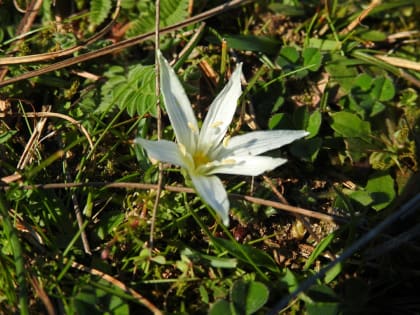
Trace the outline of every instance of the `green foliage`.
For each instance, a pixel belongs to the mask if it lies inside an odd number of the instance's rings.
[[[372,205],[371,203],[372,208],[378,211],[383,209],[387,207],[394,199],[396,195],[394,187],[394,179],[388,174],[380,173],[376,174],[369,179],[366,186],[366,189],[369,193],[372,199]]]
[[[224,239],[219,238],[215,238],[213,241],[215,245],[220,247],[226,250],[232,255],[242,261],[248,263],[254,264],[258,266],[270,269],[273,272],[279,272],[278,268],[273,259],[263,251],[248,245],[241,244]]]
[[[144,1],[138,1],[136,6],[138,14],[136,18],[132,21],[129,29],[127,34],[129,38],[136,35],[147,33],[155,29],[155,2],[151,0],[146,0]],[[188,0],[175,1],[169,0],[163,0],[159,2],[161,6],[160,11],[160,27],[163,27],[174,24],[183,20],[188,17]]]
[[[101,101],[100,105],[97,109],[98,112],[105,112],[111,109],[115,105],[124,110],[131,116],[137,115],[142,116],[146,114],[156,115],[156,99],[154,87],[155,87],[155,78],[154,67],[150,66],[135,65],[128,68],[127,70],[122,67],[111,67],[105,75],[109,80],[101,87]]]
[[[90,7],[90,13],[89,18],[90,22],[94,25],[100,25],[108,16],[111,10],[112,6],[112,1],[110,0],[91,0]]]
[[[93,315],[98,314],[120,315],[129,314],[129,306],[120,296],[123,292],[120,290],[115,290],[111,284],[102,281],[96,283],[100,287],[93,287],[90,285],[83,285],[77,288],[77,292],[72,299],[72,305],[71,307],[73,312],[79,314],[91,314]]]
[[[38,76],[0,87],[0,196],[4,196],[0,218],[0,314],[15,314],[28,305],[30,315],[45,312],[45,301],[39,298],[40,292],[50,300],[56,313],[81,314],[142,314],[148,312],[139,300],[94,274],[74,268],[73,262],[104,272],[137,291],[166,314],[264,314],[318,271],[348,250],[352,244],[407,203],[418,191],[420,116],[418,89],[420,77],[414,67],[419,60],[418,45],[413,41],[418,23],[418,8],[412,0],[381,1],[363,20],[358,20],[364,8],[358,2],[324,2],[263,1],[219,14],[208,20],[200,36],[192,40],[198,25],[177,30],[161,42],[161,49],[169,59],[175,59],[176,69],[185,86],[196,116],[205,117],[209,105],[238,62],[243,62],[243,93],[230,132],[232,136],[256,129],[306,129],[309,136],[268,155],[287,158],[286,165],[256,178],[221,176],[229,193],[249,195],[272,202],[283,196],[292,208],[298,206],[318,214],[343,216],[335,223],[305,217],[311,229],[295,234],[296,219],[278,208],[250,202],[231,195],[231,227],[220,227],[196,195],[162,190],[156,217],[153,250],[149,248],[151,218],[156,196],[155,189],[132,188],[135,183],[157,183],[159,169],[138,145],[131,144],[134,137],[154,138],[157,133],[154,65],[150,65],[155,47],[148,41]],[[92,53],[122,39],[151,31],[155,26],[155,0],[123,0],[115,26],[104,38],[74,53],[54,59],[37,56],[76,46],[109,20],[116,1],[104,0],[78,0],[74,2],[44,0],[38,16],[25,34],[17,34],[24,15],[15,6],[25,9],[26,1],[4,1],[0,7],[0,61],[3,81],[58,62],[62,65],[87,51]],[[294,314],[319,314],[412,313],[417,311],[416,274],[420,260],[411,253],[413,240],[391,250],[387,238],[397,242],[417,225],[420,217],[415,212],[368,245],[358,249],[351,261],[340,262],[309,288],[292,300],[283,312]],[[161,0],[161,28],[188,18],[188,1]],[[163,183],[177,189],[185,183],[178,169],[164,164]],[[198,14],[217,5],[211,1],[194,1],[193,13]],[[163,112],[162,139],[173,139],[173,130]],[[47,103],[53,105],[42,129],[37,115]],[[35,61],[9,64],[6,58],[34,55]],[[385,55],[406,63],[404,68],[378,58]],[[82,125],[93,142],[93,150],[81,130]],[[85,235],[91,252],[85,250],[81,235]],[[355,21],[359,22],[351,31],[345,29]],[[78,225],[77,211],[81,212],[82,226]],[[16,167],[21,159],[26,161],[21,168]],[[224,38],[228,46],[220,47]],[[26,285],[26,293],[18,290]]]
[[[359,138],[369,142],[371,131],[370,123],[361,119],[355,114],[342,111],[344,112],[340,112],[332,113],[330,115],[332,119],[331,128],[339,135],[346,138]]]
[[[276,40],[267,37],[248,35],[227,35],[222,37],[227,42],[227,46],[234,49],[242,50],[246,50],[269,54],[275,54],[278,50],[280,46],[280,42]]]
[[[233,285],[230,291],[230,301],[224,300],[219,300],[213,304],[209,312],[210,315],[224,314],[229,315],[229,314],[236,315],[248,315],[253,314],[259,310],[267,301],[269,296],[269,290],[263,283],[255,281],[249,281],[237,280]]]
[[[294,47],[284,46],[286,47],[282,47],[276,60],[277,64],[283,69],[286,75],[292,74],[298,78],[302,78],[306,76],[311,72],[318,71],[321,66],[322,56],[320,50],[316,48],[308,47],[310,48],[304,48],[301,53]]]

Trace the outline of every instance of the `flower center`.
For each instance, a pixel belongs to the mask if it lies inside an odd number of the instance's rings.
[[[207,155],[200,151],[198,151],[193,155],[193,159],[194,163],[196,169],[198,167],[201,165],[203,165],[209,163],[210,161],[209,157]]]

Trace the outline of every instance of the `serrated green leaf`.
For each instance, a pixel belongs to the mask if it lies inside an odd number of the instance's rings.
[[[188,17],[188,10],[189,0],[181,0],[177,1],[169,0],[160,0],[160,27],[163,27],[171,25],[181,21]],[[127,33],[127,36],[130,37],[145,33],[154,30],[155,26],[155,2],[150,0],[144,0],[139,2],[138,6],[141,6],[139,17],[131,23],[131,26]]]
[[[139,115],[141,116],[147,114],[156,115],[156,98],[154,88],[155,84],[154,79],[155,74],[153,66],[134,65],[126,73],[118,68],[114,68],[112,71],[105,74],[109,79],[102,87],[101,91],[102,99],[101,105],[97,109],[98,112],[104,112],[109,110],[112,106],[116,105],[121,108],[126,110],[130,116]]]
[[[112,4],[111,0],[91,0],[91,5],[90,3],[91,8],[90,12],[89,19],[92,24],[97,25],[101,24],[107,17],[109,14],[111,10]]]

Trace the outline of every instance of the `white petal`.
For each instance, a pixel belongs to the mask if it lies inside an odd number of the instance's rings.
[[[186,167],[178,146],[176,143],[166,140],[152,141],[141,138],[136,138],[134,142],[141,145],[147,152],[149,157],[156,160],[163,162],[174,164],[182,167]]]
[[[223,174],[232,174],[250,176],[257,176],[267,171],[269,171],[287,162],[287,159],[278,158],[274,158],[266,156],[234,156],[230,157],[227,157],[224,163],[222,162],[218,165],[213,167],[207,174],[214,174],[218,173]]]
[[[303,130],[272,130],[270,131],[256,131],[233,137],[227,142],[226,148],[219,153],[219,158],[223,158],[228,155],[257,155],[283,146],[292,142],[309,134],[309,133]]]
[[[223,138],[226,133],[227,129],[231,122],[237,106],[238,99],[241,94],[241,84],[240,79],[242,71],[242,65],[240,62],[236,68],[227,84],[214,100],[210,106],[209,111],[207,114],[200,132],[199,143],[199,149],[206,153],[219,143]]]
[[[223,222],[226,226],[229,225],[229,202],[226,191],[220,179],[216,176],[190,176],[196,191],[205,202],[216,211],[221,218]]]
[[[182,85],[174,71],[159,51],[161,89],[167,112],[176,136],[178,142],[183,144],[189,150],[195,150],[196,137],[198,137],[198,130],[199,130],[196,119],[189,100]]]

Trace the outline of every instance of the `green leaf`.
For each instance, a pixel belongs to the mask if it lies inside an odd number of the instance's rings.
[[[370,195],[367,191],[361,190],[351,191],[353,190],[347,190],[343,189],[343,193],[347,194],[351,200],[353,200],[360,204],[364,206],[366,206],[370,205],[373,201],[372,197]]]
[[[385,170],[395,165],[395,160],[396,158],[395,153],[391,152],[386,152],[379,151],[375,152],[372,152],[369,157],[369,162],[372,166],[373,169],[380,170]]]
[[[332,120],[331,126],[338,134],[344,137],[353,138],[353,137],[368,140],[371,133],[370,123],[362,120],[356,115],[352,113],[346,112],[339,112],[330,114]]]
[[[289,293],[291,293],[297,289],[299,285],[299,281],[295,274],[290,270],[288,269],[286,269],[286,271],[284,275],[281,279],[281,283],[282,281],[286,286],[288,290]]]
[[[385,33],[377,30],[366,30],[358,34],[363,40],[370,41],[378,41],[382,42],[382,41],[386,40],[387,36]]]
[[[209,315],[222,315],[220,314],[227,315],[232,315],[231,309],[230,308],[230,304],[228,301],[224,300],[217,300],[211,307],[209,313]]]
[[[220,238],[214,238],[213,241],[217,246],[221,247],[226,250],[232,255],[236,257],[243,262],[250,263],[250,259],[256,266],[264,267],[272,271],[277,273],[279,271],[278,267],[272,257],[265,252],[249,245],[243,244]]]
[[[316,138],[298,140],[292,143],[290,147],[290,152],[294,155],[304,160],[314,162],[318,154],[323,142],[322,138],[318,137],[314,137]]]
[[[373,78],[369,75],[365,73],[362,73],[356,77],[355,84],[355,86],[360,87],[361,90],[367,92],[365,91],[369,91],[371,87],[373,82]]]
[[[15,130],[8,130],[0,133],[0,144],[6,143],[9,140],[18,132]]]
[[[112,235],[114,232],[115,228],[122,224],[125,218],[124,214],[123,214],[119,212],[107,212],[102,218],[100,222],[97,226],[95,230],[96,232],[98,237],[102,240],[107,236]]]
[[[224,38],[226,41],[229,48],[233,48],[237,50],[252,51],[269,54],[273,54],[277,53],[280,46],[280,42],[274,39],[267,37],[262,36],[246,35],[225,35]]]
[[[339,42],[334,40],[315,38],[310,38],[309,41],[309,45],[307,46],[319,49],[325,51],[332,51],[339,50],[341,47],[341,42]]]
[[[350,92],[351,88],[354,86],[354,82],[355,78],[359,74],[355,66],[359,64],[360,62],[356,60],[349,59],[338,54],[331,54],[331,59],[325,67],[327,71],[330,75],[332,81],[336,81],[344,91],[346,93]]]
[[[322,254],[324,251],[334,239],[336,237],[335,233],[332,233],[328,235],[323,239],[322,239],[313,251],[306,262],[302,270],[306,270],[313,264],[320,254]]]
[[[333,315],[340,314],[339,311],[339,303],[335,302],[315,302],[317,303],[312,303],[307,305],[307,314],[310,315]]]
[[[292,64],[296,64],[299,59],[300,56],[298,51],[293,47],[288,47],[286,46],[281,49],[278,57],[276,61],[279,66],[284,67]]]
[[[399,106],[406,106],[413,107],[417,105],[417,101],[418,97],[417,91],[411,88],[408,88],[401,91],[400,94]]]
[[[137,2],[139,11],[138,18],[132,22],[126,36],[130,37],[145,33],[154,30],[155,26],[155,1],[149,0],[143,0]],[[160,27],[163,27],[171,25],[181,21],[188,17],[188,10],[189,0],[181,0],[177,1],[169,0],[160,0]]]
[[[292,129],[293,127],[293,123],[290,118],[288,114],[284,113],[276,113],[278,114],[274,114],[269,120],[268,125],[269,129]]]
[[[302,54],[304,61],[304,66],[309,68],[306,68],[311,71],[316,71],[320,68],[322,60],[322,56],[318,48],[305,48],[302,53]]]
[[[231,300],[237,314],[240,315],[249,315],[254,313],[260,309],[267,302],[269,295],[269,291],[266,285],[260,282],[255,281],[251,281],[237,280],[233,285],[231,292]]]
[[[342,271],[343,269],[343,264],[341,263],[337,263],[337,264],[327,271],[325,276],[324,278],[324,282],[327,284],[334,280]]]
[[[236,268],[237,266],[237,259],[219,257],[203,254],[195,250],[188,248],[186,248],[181,251],[181,254],[186,256],[190,259],[194,261],[204,261],[202,260],[209,262],[211,266],[218,268]]]
[[[91,9],[89,17],[90,22],[95,25],[99,25],[100,24],[106,19],[109,14],[111,10],[112,4],[111,0],[91,0]]]
[[[310,133],[307,137],[307,139],[308,139],[312,138],[318,134],[322,121],[322,115],[320,111],[318,110],[316,110],[310,115],[306,128],[304,129]]]
[[[396,195],[394,184],[394,180],[389,174],[380,172],[376,174],[368,180],[368,182],[365,188],[370,194],[373,200],[371,205],[374,210],[379,211],[387,207],[395,199]]]
[[[77,310],[77,314],[85,314],[98,315],[102,314],[115,315],[120,315],[129,314],[129,306],[123,299],[114,293],[123,293],[121,289],[116,289],[113,285],[102,280],[99,280],[96,284],[103,288],[96,288],[87,284],[83,284],[73,299],[73,307]]]
[[[101,104],[97,109],[98,112],[104,112],[109,110],[112,106],[116,105],[121,108],[126,110],[130,116],[138,115],[142,116],[148,113],[156,115],[155,77],[154,66],[135,65],[131,67],[126,71],[121,67],[114,67],[104,75],[110,79],[102,86],[101,92],[102,98]]]
[[[270,10],[271,10],[286,16],[303,16],[305,13],[305,9],[304,9],[302,4],[298,2],[293,2],[293,5],[286,4],[280,3],[273,3],[269,4],[269,6]]]
[[[395,88],[393,83],[389,78],[381,77],[380,77],[375,79],[373,83],[373,87],[371,93],[372,96],[379,101],[388,101],[392,99],[395,95]]]
[[[296,109],[293,114],[293,123],[296,129],[306,129],[306,127],[307,127],[310,115],[307,107],[305,106],[301,106]]]

